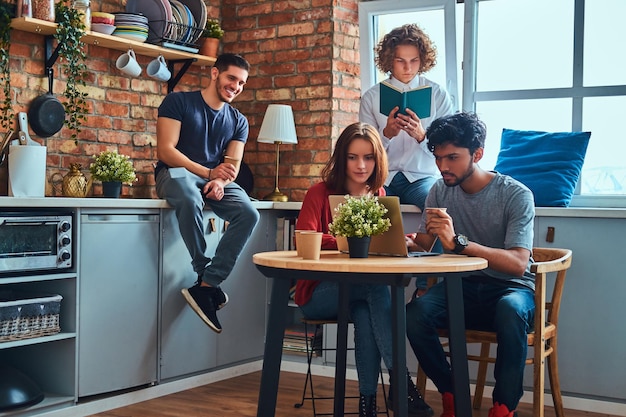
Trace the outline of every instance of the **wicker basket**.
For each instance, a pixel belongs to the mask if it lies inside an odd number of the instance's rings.
[[[0,291],[0,342],[19,340],[55,334],[60,332],[60,321],[59,319],[62,296],[58,295],[53,295],[13,291]]]

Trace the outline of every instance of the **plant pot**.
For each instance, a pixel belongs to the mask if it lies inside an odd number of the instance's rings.
[[[365,237],[349,237],[347,238],[349,250],[349,258],[368,258],[369,249],[371,240],[370,235]]]
[[[210,57],[217,57],[218,53],[219,43],[219,39],[215,38],[205,38],[199,49],[199,54]]]
[[[121,191],[122,183],[118,181],[112,181],[110,182],[102,182],[103,197],[108,198],[119,198],[121,193]]]

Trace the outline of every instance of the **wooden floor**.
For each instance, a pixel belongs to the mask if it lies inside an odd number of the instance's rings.
[[[252,417],[256,416],[260,371],[250,374],[207,385],[106,412],[93,415],[92,417],[232,417]],[[304,379],[304,375],[297,373],[282,372],[275,417],[312,417],[311,401],[306,401],[301,408],[294,408],[294,404],[300,401]],[[332,395],[333,378],[314,376],[316,395]],[[435,411],[435,417],[441,414],[441,398],[439,393],[428,391],[425,398]],[[569,410],[565,410],[566,417],[613,417],[606,414],[601,414]],[[530,404],[520,404],[517,411],[519,417],[532,417],[532,410]],[[332,401],[316,401],[317,413],[332,411]],[[474,412],[473,417],[487,417],[490,399],[484,399],[483,408]],[[358,394],[358,389],[355,381],[347,381],[347,395]],[[356,400],[346,400],[346,413],[356,411]],[[545,417],[555,417],[554,410],[547,406]],[[379,393],[379,407],[384,404],[382,397]],[[379,416],[386,415],[379,412]]]

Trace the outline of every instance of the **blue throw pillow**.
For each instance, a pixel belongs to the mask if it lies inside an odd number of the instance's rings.
[[[495,169],[499,172],[510,176],[526,185],[533,192],[536,206],[548,207],[553,206],[567,207],[570,203],[582,168],[591,132],[557,132],[523,131],[507,129],[503,129],[501,140],[501,147]]]

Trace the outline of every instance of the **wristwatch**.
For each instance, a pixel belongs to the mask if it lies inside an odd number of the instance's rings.
[[[453,252],[457,254],[461,254],[467,247],[469,244],[469,240],[466,236],[461,234],[458,234],[454,236],[455,249],[454,247]]]

